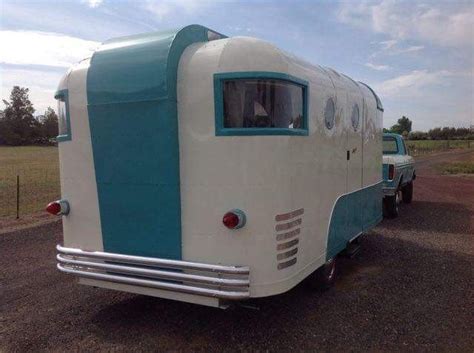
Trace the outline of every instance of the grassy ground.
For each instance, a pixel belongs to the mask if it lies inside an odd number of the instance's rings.
[[[439,164],[435,168],[444,174],[448,174],[452,175],[457,174],[474,174],[474,153],[468,160],[462,161],[453,161],[445,163]]]
[[[60,195],[59,176],[58,153],[57,147],[39,147],[33,146],[11,147],[2,147],[0,149],[0,217],[11,216],[16,216],[16,180],[18,174],[20,181],[20,216],[43,210],[46,204],[51,201],[57,199]]]
[[[419,140],[415,141],[405,141],[411,155],[415,156],[420,155],[437,152],[450,150],[451,149],[461,149],[474,148],[474,141],[464,140]]]

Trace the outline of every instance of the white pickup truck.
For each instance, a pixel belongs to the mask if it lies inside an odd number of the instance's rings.
[[[413,182],[416,178],[414,159],[409,154],[403,138],[401,135],[390,133],[383,133],[383,177],[384,211],[386,216],[390,218],[394,218],[398,216],[399,211],[398,207],[401,201],[408,203],[412,202],[413,192]]]

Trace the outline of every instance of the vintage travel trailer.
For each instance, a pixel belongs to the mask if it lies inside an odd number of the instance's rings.
[[[287,291],[313,273],[328,281],[334,279],[335,258],[364,232],[382,220],[382,104],[369,87],[333,70],[305,62],[262,40],[245,37],[230,38],[198,25],[191,25],[180,30],[131,36],[108,41],[67,73],[60,83],[56,96],[59,103],[60,127],[59,146],[62,199],[48,205],[48,211],[63,217],[64,243],[57,246],[58,270],[76,276],[82,284],[219,307],[225,306],[233,301],[273,295]]]

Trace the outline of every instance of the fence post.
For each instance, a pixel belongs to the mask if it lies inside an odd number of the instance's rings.
[[[17,186],[16,203],[16,219],[19,219],[20,199],[20,178],[18,174],[17,176]]]

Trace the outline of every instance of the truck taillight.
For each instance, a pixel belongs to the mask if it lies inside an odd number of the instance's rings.
[[[388,170],[388,179],[392,180],[394,179],[395,169],[393,164],[390,164]]]
[[[236,209],[235,209],[226,213],[223,217],[222,221],[225,226],[230,229],[237,229],[241,228],[245,225],[246,219],[245,213],[243,211]]]
[[[49,213],[55,215],[66,215],[68,214],[70,209],[69,207],[69,203],[65,200],[58,200],[52,202],[47,205],[46,210]]]

